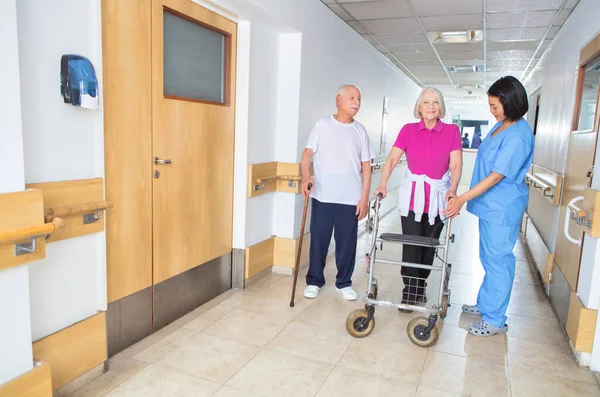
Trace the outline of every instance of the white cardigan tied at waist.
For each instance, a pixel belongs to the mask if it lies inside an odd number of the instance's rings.
[[[413,182],[415,182],[414,203],[413,208],[415,215],[415,221],[420,222],[423,214],[425,205],[425,194],[424,183],[430,184],[430,196],[428,212],[429,224],[434,225],[435,219],[447,206],[445,198],[446,194],[450,187],[450,171],[447,171],[445,175],[440,179],[434,179],[430,178],[424,174],[420,175],[412,174],[408,168],[406,168],[405,174],[400,186],[398,196],[397,207],[402,216],[408,216],[410,208],[410,204]]]

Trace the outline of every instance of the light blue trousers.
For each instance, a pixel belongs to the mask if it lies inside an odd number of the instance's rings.
[[[482,320],[498,327],[504,327],[507,318],[505,314],[509,304],[515,273],[516,260],[513,251],[519,232],[519,225],[504,226],[495,224],[479,219],[480,247],[480,258],[485,272],[485,276],[479,291],[477,302],[477,306],[482,314]]]

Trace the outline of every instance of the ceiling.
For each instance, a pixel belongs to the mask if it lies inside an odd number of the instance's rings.
[[[523,82],[535,67],[555,36],[580,0],[320,0],[359,33],[411,79],[421,86],[434,86],[440,89],[448,103],[487,102],[485,92],[496,79],[505,75],[513,75]],[[475,30],[480,40],[461,43],[439,43],[431,32],[454,32]],[[457,67],[468,66],[459,72],[447,69],[453,66]],[[476,72],[471,67],[478,67]]]

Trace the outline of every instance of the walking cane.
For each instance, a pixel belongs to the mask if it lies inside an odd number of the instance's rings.
[[[292,292],[290,304],[290,307],[294,307],[295,293],[299,268],[299,264],[302,251],[302,245],[303,241],[305,224],[310,193],[312,187],[312,183],[308,183],[308,190],[307,194],[305,198],[302,221],[301,224],[301,229],[298,250],[296,255],[296,259],[294,271],[294,276]]]

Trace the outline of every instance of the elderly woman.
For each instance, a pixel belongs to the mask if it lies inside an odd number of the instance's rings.
[[[528,202],[528,190],[525,183],[525,176],[532,163],[534,147],[534,137],[531,129],[523,117],[528,110],[528,99],[526,91],[520,82],[512,76],[506,76],[495,82],[488,90],[488,100],[491,113],[498,121],[480,145],[474,168],[470,190],[451,200],[443,215],[450,217],[456,216],[467,201],[467,211],[479,217],[480,249],[480,259],[485,271],[485,276],[479,291],[476,305],[463,305],[463,312],[482,316],[481,321],[470,325],[467,330],[475,336],[490,336],[507,332],[506,313],[510,298],[515,272],[516,261],[513,251],[518,236],[520,224]]]
[[[419,96],[414,108],[414,116],[419,122],[406,124],[401,129],[383,168],[379,187],[374,191],[374,195],[381,194],[385,198],[387,191],[387,182],[393,170],[401,158],[406,152],[407,169],[400,187],[397,206],[400,212],[403,234],[438,238],[442,230],[440,215],[450,197],[455,197],[462,170],[462,148],[460,131],[457,125],[444,123],[440,120],[445,116],[446,110],[442,94],[437,88],[425,88]],[[401,272],[403,276],[404,286],[402,303],[414,304],[418,302],[426,303],[425,289],[430,270],[407,267],[403,267]],[[432,266],[436,250],[427,247],[404,245],[402,262]]]

